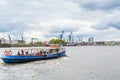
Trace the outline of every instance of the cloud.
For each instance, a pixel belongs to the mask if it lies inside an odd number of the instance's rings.
[[[93,0],[49,0],[22,0],[18,1],[12,0],[1,0],[0,7],[0,36],[3,37],[7,37],[7,35],[11,34],[11,36],[16,37],[20,35],[23,35],[25,38],[30,40],[30,38],[35,37],[40,39],[41,40],[47,40],[51,38],[56,38],[60,35],[62,30],[66,31],[65,32],[65,35],[68,36],[72,30],[72,33],[73,31],[75,37],[83,35],[81,36],[83,36],[87,38],[92,36],[96,38],[96,40],[97,40],[101,39],[103,34],[104,34],[104,40],[108,40],[114,38],[117,40],[120,39],[118,35],[119,35],[120,25],[119,23],[120,19],[120,5],[119,7],[120,1],[108,0],[103,0],[99,1]],[[114,34],[115,35],[111,34],[111,30],[113,30]],[[110,36],[114,36],[112,38],[108,37]],[[98,37],[99,35],[100,37],[100,38]]]
[[[111,28],[103,30],[97,30],[95,31],[96,33],[95,39],[99,41],[102,40],[107,40],[108,41],[115,40],[119,41],[120,40],[119,35],[120,35],[120,31],[115,28],[111,27]]]
[[[115,28],[119,30],[120,30],[120,23],[110,23],[107,25]]]
[[[73,2],[75,2],[79,4],[81,8],[82,7],[83,7],[89,10],[99,10],[97,9],[104,10],[112,10],[116,8],[120,8],[120,1],[108,0],[99,0],[101,1],[93,0],[73,0]]]
[[[102,17],[99,22],[95,23],[97,24],[92,25],[92,29],[93,28],[100,30],[103,30],[111,28],[116,28],[114,29],[120,30],[120,21],[119,23],[120,19],[119,18],[120,16],[118,15],[120,12],[115,12],[117,11],[110,13],[109,12],[106,16],[102,16]]]

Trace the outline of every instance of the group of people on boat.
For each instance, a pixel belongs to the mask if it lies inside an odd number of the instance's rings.
[[[34,55],[38,56],[42,55],[46,55],[46,51],[44,51],[38,50],[40,51],[36,50],[38,51],[33,53],[28,53],[28,51],[24,51],[23,49],[20,51],[18,51],[18,55],[20,56],[27,55]]]
[[[32,55],[37,56],[44,55],[44,56],[48,54],[52,54],[62,52],[60,51],[64,51],[64,48],[59,49],[61,48],[55,48],[57,47],[54,48],[53,46],[52,48],[44,49],[36,49],[38,48],[34,49],[19,49],[17,52],[18,57],[19,56],[28,55]],[[12,55],[12,51],[10,50],[5,50],[4,54],[5,56],[9,56]]]

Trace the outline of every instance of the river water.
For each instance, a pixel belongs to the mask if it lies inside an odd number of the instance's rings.
[[[120,80],[120,47],[118,46],[84,46],[80,47],[66,47],[66,52],[67,56],[56,59],[47,60],[35,61],[26,63],[16,64],[5,64],[1,59],[0,62],[0,80]],[[1,48],[0,51],[2,56],[2,54],[5,48]]]

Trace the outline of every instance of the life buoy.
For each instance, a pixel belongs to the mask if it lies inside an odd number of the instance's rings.
[[[4,55],[7,56],[8,55],[8,51],[4,51]]]
[[[10,49],[9,54],[10,55],[12,55],[12,51]]]
[[[4,55],[7,56],[8,56],[12,55],[12,51],[11,50],[9,51],[4,51]]]

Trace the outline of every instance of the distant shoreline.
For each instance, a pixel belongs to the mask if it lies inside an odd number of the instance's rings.
[[[12,47],[41,47],[46,45],[41,45],[29,44],[0,44],[0,48],[4,48],[4,47],[6,48],[9,47],[7,48]]]
[[[17,47],[44,47],[49,45],[41,45],[29,44],[0,44],[0,48],[4,48]],[[73,47],[78,46],[82,47],[83,46],[120,46],[118,45],[64,45],[65,47],[69,47],[69,46]]]

